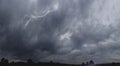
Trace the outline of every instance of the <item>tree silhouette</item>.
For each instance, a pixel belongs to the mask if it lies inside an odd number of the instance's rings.
[[[94,64],[94,61],[92,60],[90,60],[89,64]]]
[[[86,63],[82,62],[82,66],[85,66],[85,64]]]
[[[2,58],[1,61],[1,63],[7,64],[9,62],[8,59]]]
[[[27,63],[35,63],[31,60],[33,59],[29,59],[28,58]]]
[[[3,66],[7,64],[9,66],[9,65],[16,66],[22,65],[23,66],[27,66],[25,65],[32,66],[37,66],[35,65],[40,66],[120,66],[120,63],[113,63],[99,64],[94,64],[94,61],[92,60],[86,62],[82,62],[84,63],[78,65],[76,64],[68,64],[60,63],[56,63],[52,61],[48,62],[44,62],[34,63],[32,59],[27,59],[26,62],[18,61],[20,62],[13,62],[15,61],[9,62],[8,59],[4,58],[2,58],[0,64],[0,66]]]

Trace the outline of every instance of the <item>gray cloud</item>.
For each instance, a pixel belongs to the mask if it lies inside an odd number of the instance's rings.
[[[101,0],[94,1],[96,0],[49,0],[51,1],[45,0],[22,0],[18,1],[14,0],[9,1],[7,0],[1,0],[0,3],[0,51],[1,57],[5,56],[11,59],[13,59],[22,60],[27,58],[31,58],[35,60],[45,61],[49,61],[52,60],[56,62],[71,63],[80,63],[84,61],[90,60],[92,59],[96,61],[96,63],[111,62],[115,62],[119,61],[119,54],[120,56],[119,49],[119,36],[120,38],[119,31],[119,19],[120,19],[118,15],[119,13],[119,0],[115,0],[115,1],[111,0],[107,1]]]

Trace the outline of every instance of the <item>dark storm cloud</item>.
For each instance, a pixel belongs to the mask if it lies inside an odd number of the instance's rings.
[[[12,59],[16,59],[20,60],[28,58],[31,58],[35,60],[47,61],[51,61],[52,60],[57,62],[74,63],[79,63],[83,61],[91,60],[92,59],[99,63],[100,62],[107,62],[118,61],[118,57],[120,53],[118,52],[119,48],[119,38],[119,32],[119,24],[119,17],[114,16],[118,14],[119,14],[119,9],[117,4],[116,3],[119,3],[119,0],[115,0],[112,4],[112,0],[108,1],[100,0],[97,1],[93,0],[51,0],[18,0],[20,1],[13,0],[7,1],[9,0],[0,0],[0,51],[1,57],[5,56]],[[115,9],[111,8],[114,5]],[[110,54],[111,52],[115,52],[111,55]],[[106,10],[107,7],[109,11]]]
[[[1,21],[1,42],[2,42],[0,46],[1,48],[2,54],[9,54],[16,58],[19,58],[24,59],[22,58],[27,58],[31,57],[32,58],[37,59],[35,55],[34,55],[36,51],[46,51],[53,54],[56,53],[55,44],[54,38],[52,37],[54,33],[54,31],[59,30],[65,18],[65,13],[59,12],[55,12],[51,13],[43,18],[34,20],[28,25],[26,29],[23,29],[24,25],[23,21],[24,22],[25,22],[23,17],[30,14],[29,12],[29,8],[27,11],[27,5],[23,3],[23,0],[21,1],[16,1],[12,0],[12,1],[3,0],[1,6],[0,19],[1,17],[0,23]],[[38,1],[38,5],[35,7],[40,6],[42,6],[39,8],[45,8],[53,4],[52,3],[50,0],[50,2],[41,0],[40,3]],[[33,40],[34,42],[34,36],[36,36],[38,37],[34,44],[32,42]],[[34,45],[28,46],[30,42],[31,45],[31,43]],[[43,5],[41,4],[44,3]],[[3,28],[3,32],[2,30]],[[3,37],[3,41],[2,39]],[[25,6],[22,6],[23,5]],[[29,17],[28,18],[29,20]],[[20,22],[22,23],[19,23]]]

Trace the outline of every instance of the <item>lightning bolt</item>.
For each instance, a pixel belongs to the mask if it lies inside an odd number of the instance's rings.
[[[49,10],[43,15],[39,16],[31,15],[29,19],[27,20],[25,24],[25,28],[28,26],[31,21],[36,19],[44,17],[50,13],[50,10]]]
[[[30,15],[30,17],[26,22],[24,27],[26,28],[32,20],[39,19],[37,18],[42,18],[46,16],[50,13],[55,11],[59,9],[59,3],[58,2],[54,4],[52,8],[48,8],[47,11],[45,10],[43,15]],[[33,4],[33,0],[31,0],[32,2]],[[37,0],[34,2],[35,4]],[[35,13],[40,14],[38,12]]]

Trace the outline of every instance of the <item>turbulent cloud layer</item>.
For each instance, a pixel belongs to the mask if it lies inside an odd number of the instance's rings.
[[[80,63],[84,61],[91,60],[91,59],[96,61],[96,63],[111,62],[116,62],[120,61],[120,56],[119,58],[120,52],[119,53],[120,41],[120,30],[119,32],[120,25],[120,21],[119,23],[120,18],[119,13],[120,15],[120,9],[119,5],[120,1],[118,0],[66,0],[16,0],[0,0],[0,56],[2,57],[6,57],[12,60],[23,60],[29,58],[40,61],[50,61],[52,60],[56,62],[69,63]]]

